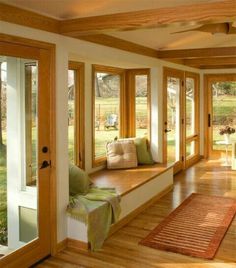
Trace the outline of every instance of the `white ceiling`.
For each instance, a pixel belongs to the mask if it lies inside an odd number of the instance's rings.
[[[160,50],[175,49],[183,49],[200,48],[223,47],[228,47],[236,45],[236,34],[229,35],[223,34],[214,34],[203,32],[191,31],[186,33],[182,33],[172,34],[175,32],[183,30],[193,29],[200,26],[199,25],[195,26],[170,26],[165,28],[147,29],[142,29],[134,31],[116,32],[110,33],[109,35],[145,46],[151,48]]]
[[[0,2],[37,12],[38,13],[53,17],[57,19],[69,19],[74,18],[95,16],[99,15],[112,14],[124,12],[143,10],[166,7],[170,7],[182,5],[186,5],[215,2],[219,2],[219,0],[0,0]]]

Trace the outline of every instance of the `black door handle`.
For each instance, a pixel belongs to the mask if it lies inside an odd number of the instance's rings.
[[[208,127],[211,127],[211,114],[208,114]]]
[[[41,167],[39,168],[42,169],[46,168],[50,166],[51,168],[51,161],[47,161],[45,159],[42,163]]]
[[[165,133],[170,132],[172,131],[169,129],[165,129],[164,131]]]

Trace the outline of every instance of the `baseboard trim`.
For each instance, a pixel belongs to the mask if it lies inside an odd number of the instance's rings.
[[[197,155],[191,158],[186,160],[186,164],[185,169],[186,169],[192,166],[198,162],[202,159],[201,156],[202,155]]]
[[[67,247],[68,242],[68,238],[65,239],[61,241],[62,242],[57,243],[57,245],[56,249],[57,253],[63,250]]]
[[[82,241],[77,240],[75,239],[67,238],[67,246],[69,247],[83,250],[88,251],[89,247],[89,243]]]
[[[109,232],[108,237],[115,233],[129,222],[144,210],[150,206],[166,194],[173,189],[173,184],[172,184],[168,186],[162,191],[155,196],[139,207],[137,208],[118,222],[116,224],[112,225]],[[67,238],[57,244],[57,252],[61,251],[67,247],[69,247],[82,250],[84,251],[88,251],[89,249],[89,243],[88,243],[78,240],[70,238]]]
[[[137,208],[133,211],[118,222],[111,226],[108,236],[108,237],[115,233],[116,232],[124,226],[139,214],[154,203],[159,199],[165,195],[170,191],[173,189],[173,184],[172,184],[168,186],[162,191],[155,196],[139,207]]]

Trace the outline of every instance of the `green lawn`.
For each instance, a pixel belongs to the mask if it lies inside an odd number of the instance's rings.
[[[5,245],[7,242],[7,206],[6,202],[7,198],[6,193],[7,193],[6,168],[6,151],[5,147],[1,147],[0,150],[0,244],[1,244]]]
[[[119,98],[96,98],[96,106],[95,108],[97,125],[100,126],[95,129],[95,150],[96,154],[95,157],[101,157],[105,155],[106,151],[106,143],[109,141],[113,141],[115,137],[119,137],[119,131],[114,128],[107,129],[106,131],[104,126],[107,118],[110,114],[116,114],[119,116]],[[147,132],[147,97],[136,97],[136,112],[137,120],[136,125],[137,123],[136,136],[139,137],[144,136]],[[140,123],[140,128],[138,127]],[[119,124],[119,118],[118,121]]]

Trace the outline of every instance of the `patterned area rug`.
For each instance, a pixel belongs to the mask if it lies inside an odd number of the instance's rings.
[[[140,244],[150,247],[163,250],[170,251],[187,255],[209,259],[213,259],[220,244],[236,213],[236,200],[231,198],[204,195],[193,193],[149,234],[146,238],[141,241]]]

